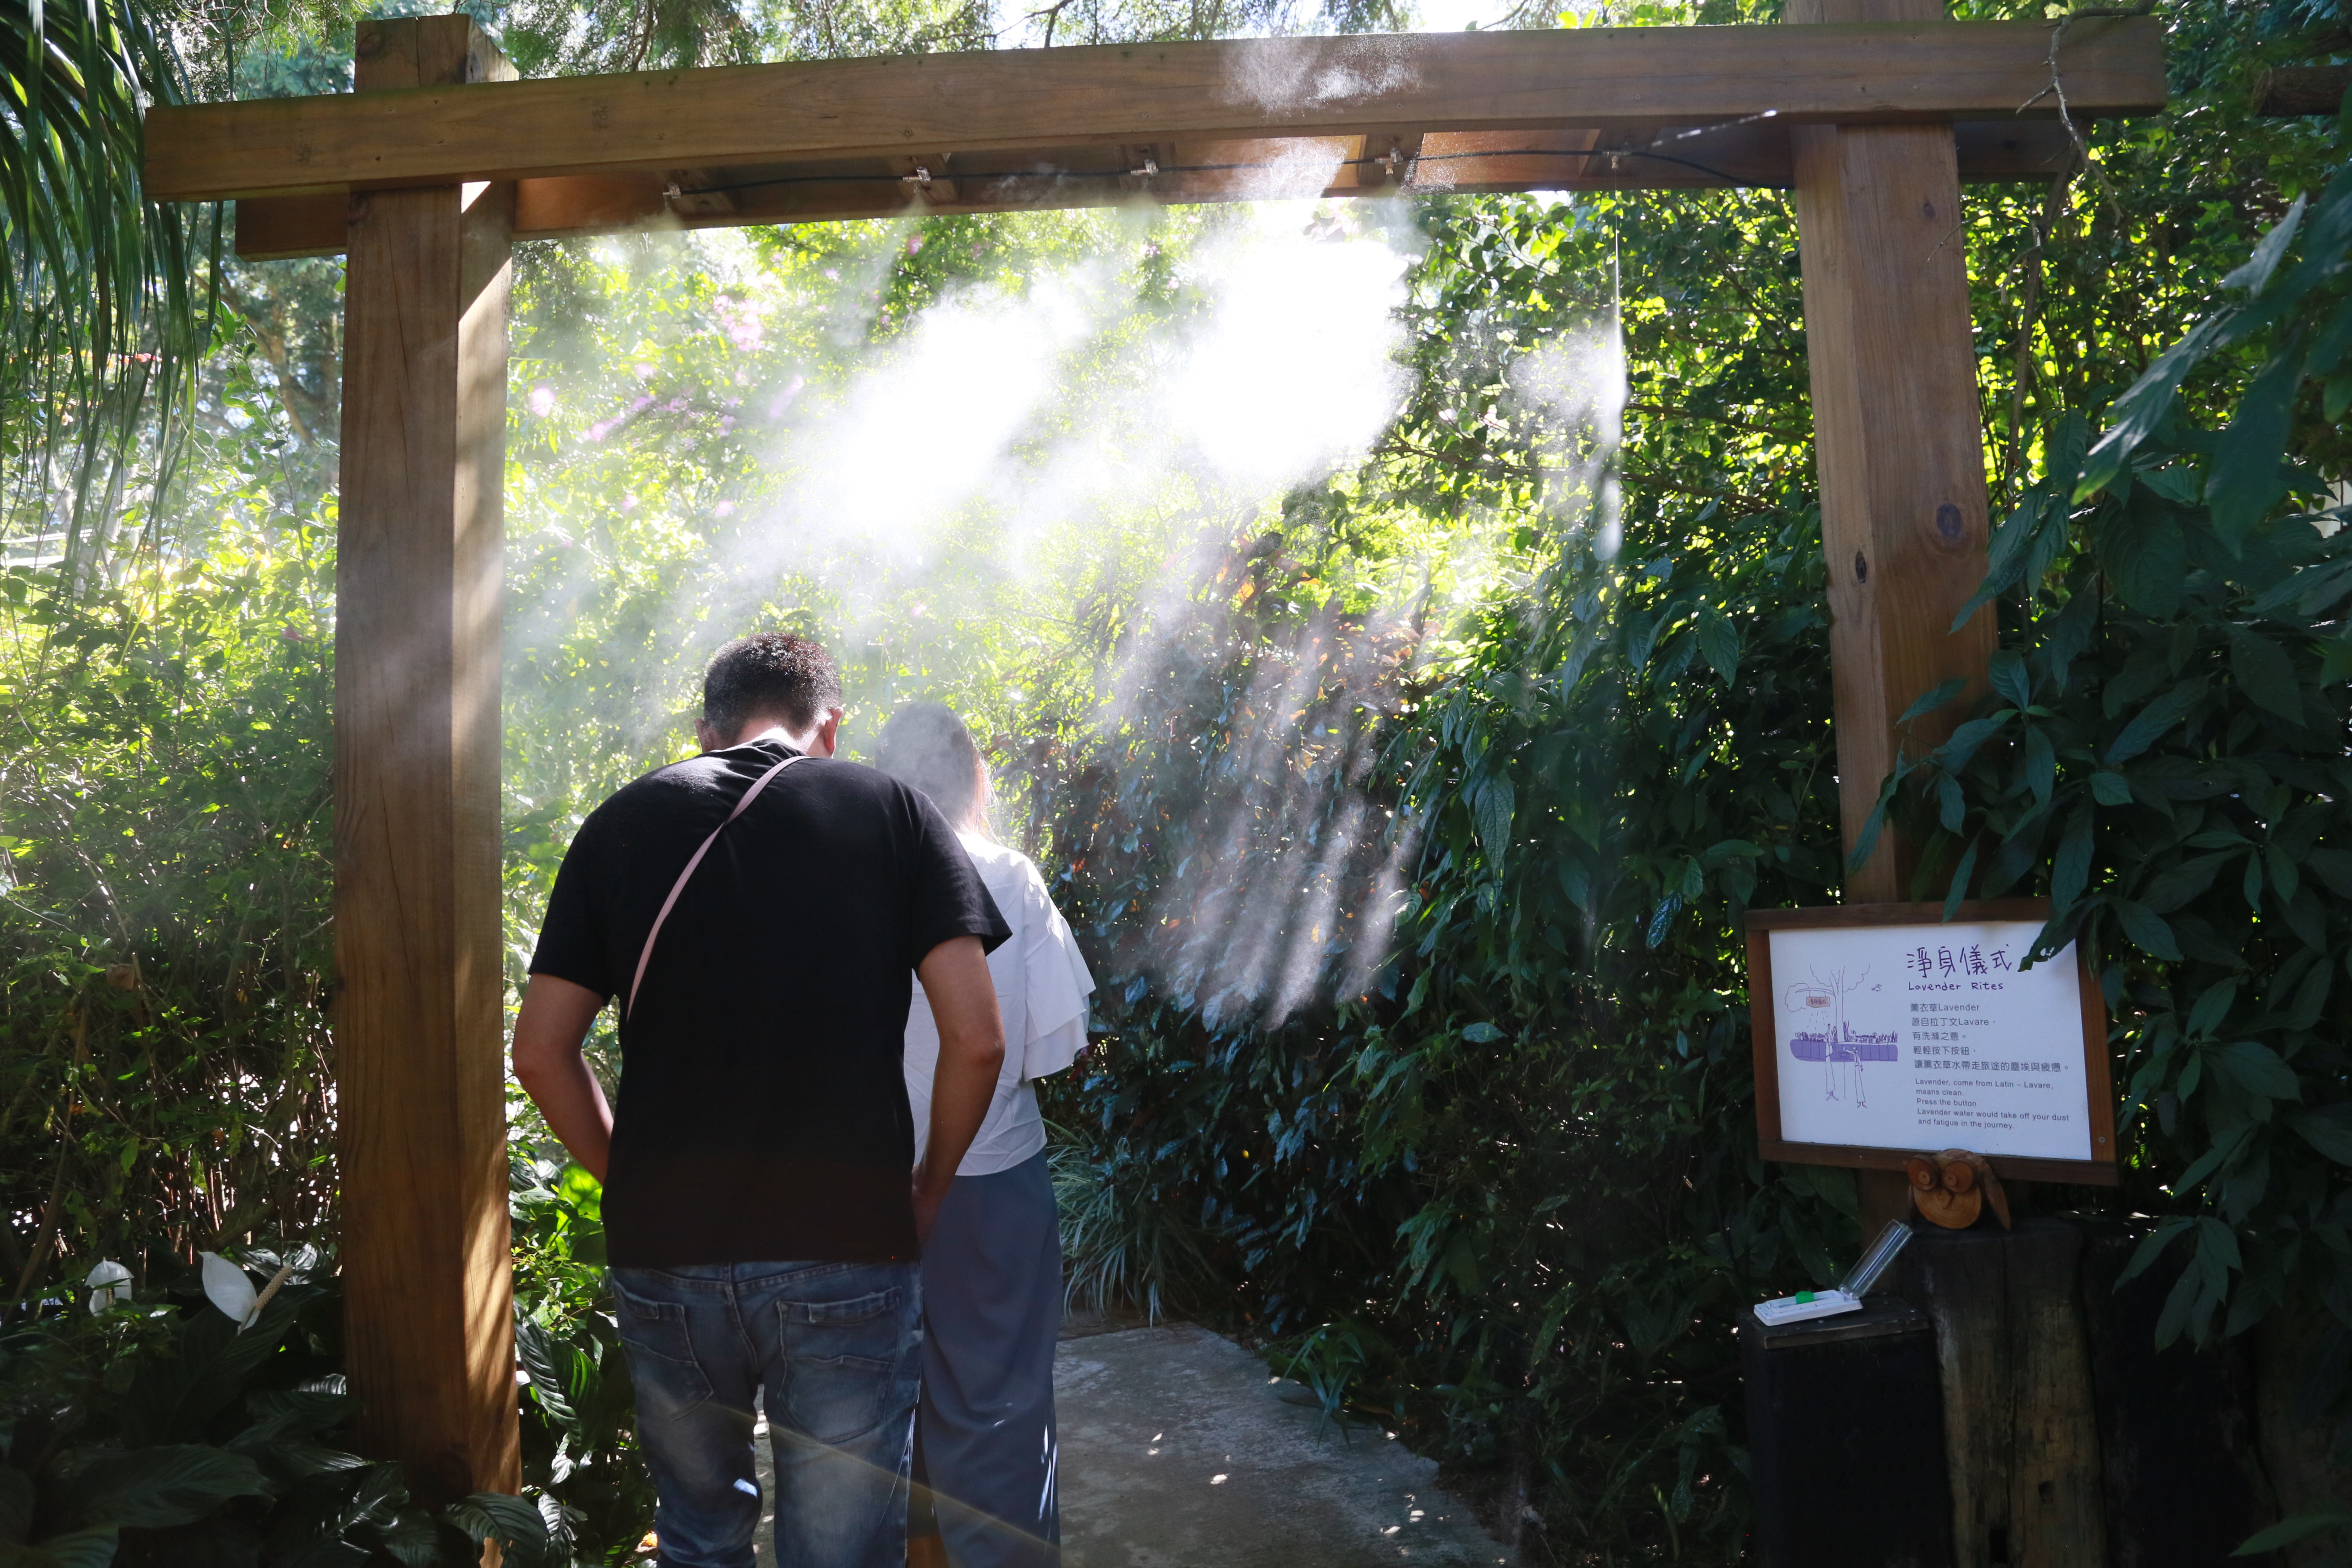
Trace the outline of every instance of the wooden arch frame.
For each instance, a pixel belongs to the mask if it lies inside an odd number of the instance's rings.
[[[1964,255],[1960,181],[2050,174],[2076,153],[2071,119],[2159,110],[2166,100],[2160,23],[2144,16],[1956,25],[1935,0],[1789,0],[1790,25],[1262,40],[929,56],[521,82],[464,16],[362,23],[353,95],[152,110],[144,184],[154,200],[236,199],[241,255],[347,254],[335,704],[336,1013],[349,1363],[368,1452],[406,1461],[420,1492],[438,1499],[519,1485],[503,1096],[499,691],[507,310],[512,240],[666,224],[688,226],[1165,200],[1634,186],[1792,185],[1797,194],[1829,599],[1842,810],[1849,843],[1902,744],[1939,740],[1938,715],[1898,739],[1895,719],[1917,694],[1955,675],[1982,689],[1995,631],[1989,609],[1948,630],[1985,569],[1987,500]],[[1900,899],[1907,850],[1892,834],[1845,889],[1851,902]]]

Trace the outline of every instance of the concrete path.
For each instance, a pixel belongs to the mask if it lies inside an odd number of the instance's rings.
[[[1374,1426],[1353,1425],[1346,1436],[1314,1406],[1285,1399],[1306,1395],[1298,1385],[1273,1383],[1256,1356],[1205,1329],[1178,1324],[1064,1340],[1057,1353],[1055,1388],[1061,1442],[1061,1500],[1066,1568],[1370,1568],[1400,1563],[1454,1565],[1509,1563],[1511,1555],[1436,1486],[1436,1465],[1411,1453]]]
[[[1402,1562],[1456,1568],[1510,1563],[1514,1557],[1436,1486],[1436,1468],[1370,1426],[1353,1424],[1344,1436],[1299,1384],[1272,1380],[1262,1361],[1228,1340],[1193,1325],[1136,1327],[1093,1332],[1076,1324],[1058,1347],[1055,1373],[1065,1568],[1383,1568]],[[772,1481],[762,1421],[757,1447],[762,1489],[772,1505]],[[772,1515],[761,1532],[760,1561],[772,1563]]]

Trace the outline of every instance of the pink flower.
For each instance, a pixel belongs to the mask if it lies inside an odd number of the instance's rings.
[[[720,501],[713,509],[715,516],[722,518],[732,515],[736,509],[736,503],[730,501]]]
[[[631,405],[632,412],[642,412],[649,408],[652,405],[652,398],[648,395],[640,395]]]
[[[593,442],[603,442],[618,420],[606,420],[592,425],[586,433]]]
[[[837,281],[839,278],[839,271],[835,268],[829,268],[824,269],[823,275],[826,279]]]
[[[552,388],[545,384],[541,384],[534,386],[529,395],[528,405],[530,411],[534,416],[544,417],[552,413],[556,405],[556,395]]]
[[[733,416],[724,416],[720,418],[719,427],[722,433],[730,432],[735,426],[736,421]]]
[[[641,381],[651,379],[655,373],[655,366],[650,363],[643,363],[634,364],[635,373]]]
[[[686,411],[688,405],[687,400],[681,397],[672,399],[666,406],[667,411],[675,413]]]
[[[621,506],[622,511],[625,513],[635,510],[638,503],[638,498],[633,493],[625,494]]]
[[[905,254],[910,258],[916,255],[922,247],[923,241],[919,236],[909,236],[905,244]]]

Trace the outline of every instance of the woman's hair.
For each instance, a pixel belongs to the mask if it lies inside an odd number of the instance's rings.
[[[959,827],[974,824],[980,814],[982,788],[979,752],[964,724],[953,710],[940,702],[925,700],[906,703],[887,721],[877,741],[876,766],[929,796],[950,824]]]

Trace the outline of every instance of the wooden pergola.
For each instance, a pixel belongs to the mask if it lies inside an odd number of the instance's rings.
[[[1895,719],[1916,696],[1954,675],[1982,687],[1995,635],[1990,609],[1948,631],[1985,570],[1987,499],[1962,229],[1961,181],[2051,175],[2075,153],[2073,124],[2166,103],[2160,23],[2146,16],[1957,24],[1933,0],[1790,0],[1788,25],[1244,40],[958,54],[521,81],[464,16],[362,23],[353,95],[153,109],[147,121],[146,195],[160,201],[236,200],[240,255],[347,254],[335,696],[336,1016],[349,1365],[368,1452],[404,1460],[428,1497],[519,1484],[504,1125],[499,787],[502,472],[511,242],[659,225],[687,227],[1097,205],[1566,188],[1792,186],[1797,195],[1829,596],[1841,802],[1849,843],[1902,745],[1934,744],[1948,722],[1930,716],[1899,737]],[[1891,836],[1845,889],[1850,902],[1900,899],[1907,849]]]

